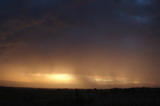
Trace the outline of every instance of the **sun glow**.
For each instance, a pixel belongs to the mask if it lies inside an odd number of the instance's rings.
[[[72,83],[75,79],[73,75],[69,74],[48,74],[47,77],[48,79],[57,83]]]

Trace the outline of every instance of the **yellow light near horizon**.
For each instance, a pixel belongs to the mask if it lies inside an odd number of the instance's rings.
[[[96,77],[92,79],[94,80],[94,81],[99,84],[109,84],[113,82],[114,80],[112,78],[108,77]]]
[[[74,79],[73,75],[69,74],[49,74],[46,76],[50,79],[48,80],[51,80],[57,83],[70,83],[74,81]]]

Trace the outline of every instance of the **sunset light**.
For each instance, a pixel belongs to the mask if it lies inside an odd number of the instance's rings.
[[[48,79],[48,80],[53,81],[56,83],[71,83],[76,79],[72,76],[74,75],[66,74],[48,74],[46,75]]]

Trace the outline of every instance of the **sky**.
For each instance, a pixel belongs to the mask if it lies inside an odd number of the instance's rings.
[[[112,88],[116,87],[120,88],[131,87],[141,87],[145,86],[150,87],[160,87],[160,6],[160,0],[0,0],[0,86],[28,87],[51,88]]]

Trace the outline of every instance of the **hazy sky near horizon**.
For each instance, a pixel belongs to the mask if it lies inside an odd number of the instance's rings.
[[[74,88],[78,87],[87,88],[97,87],[97,88],[120,87],[152,86],[160,86],[160,5],[160,0],[0,0],[0,85],[15,86],[40,87],[47,87]]]

